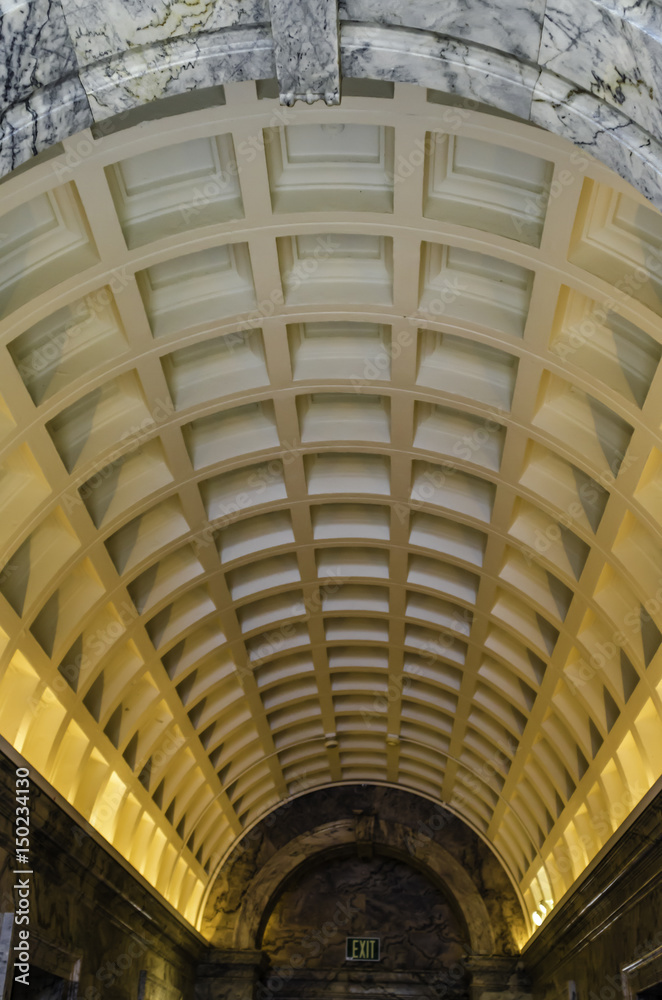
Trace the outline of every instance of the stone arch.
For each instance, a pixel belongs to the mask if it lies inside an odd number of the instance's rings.
[[[329,850],[361,846],[398,859],[419,870],[455,903],[457,918],[465,924],[475,954],[517,954],[528,935],[527,917],[518,894],[496,854],[485,841],[458,816],[412,792],[385,786],[346,785],[313,790],[278,807],[251,828],[218,868],[213,878],[199,920],[200,930],[215,949],[254,949],[263,915],[289,877],[307,863]]]
[[[662,204],[662,122],[657,68],[662,60],[659,10],[655,7],[623,11],[589,0],[576,4],[534,2],[526,12],[508,0],[498,0],[486,15],[484,4],[463,5],[461,15],[423,0],[402,9],[386,3],[376,16],[374,6],[364,0],[340,0],[337,44],[342,76],[407,81],[493,106],[558,134],[583,147],[627,179],[660,208]],[[10,78],[31,81],[9,89],[7,105],[0,110],[0,173],[6,173],[46,148],[92,126],[102,128],[107,120],[158,100],[205,88],[273,77],[278,67],[279,4],[273,4],[252,22],[248,15],[235,23],[232,10],[219,3],[212,25],[185,21],[160,31],[142,24],[139,11],[111,33],[92,23],[73,0],[49,7],[48,24],[40,26],[42,44],[55,37],[59,57],[43,69],[39,46],[27,54],[23,45],[7,51]],[[17,38],[31,26],[19,18],[8,25]]]
[[[413,834],[400,824],[379,824],[372,841],[375,850],[403,860],[422,871],[433,881],[446,889],[450,901],[455,903],[467,931],[473,953],[481,955],[491,955],[494,950],[495,940],[488,911],[475,885],[463,867],[439,844],[422,834]],[[233,947],[240,949],[253,949],[259,947],[264,920],[285,883],[305,864],[332,850],[356,844],[356,833],[352,821],[342,820],[326,824],[296,838],[270,858],[250,884],[245,894],[233,931]]]
[[[439,804],[434,806],[421,795],[387,786],[345,785],[313,790],[274,809],[246,833],[213,875],[198,921],[198,927],[214,948],[250,950],[255,948],[263,915],[277,895],[281,886],[303,865],[327,851],[364,843],[373,846],[376,852],[399,859],[420,871],[445,894],[459,921],[465,925],[474,954],[517,954],[528,936],[529,926],[521,898],[493,848],[459,817]]]

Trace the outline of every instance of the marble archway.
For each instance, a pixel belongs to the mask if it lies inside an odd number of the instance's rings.
[[[364,844],[384,855],[406,860],[412,866],[424,871],[428,877],[445,887],[465,925],[472,951],[477,954],[492,955],[494,948],[494,935],[486,906],[467,872],[453,856],[439,844],[423,834],[416,834],[401,824],[372,823],[363,835],[352,820],[340,820],[317,828],[296,838],[270,858],[248,887],[236,917],[232,943],[236,948],[255,948],[259,943],[265,920],[283,886],[302,866],[344,847]]]
[[[468,931],[454,900],[431,876],[430,869],[420,869],[401,855],[395,856],[376,843],[371,851],[358,852],[356,842],[322,853],[301,864],[268,905],[257,938],[269,966],[259,979],[255,996],[260,999],[265,989],[311,1000],[322,1000],[332,994],[359,990],[367,998],[394,994],[398,997],[446,994],[447,1000],[468,1000],[471,974],[465,960],[473,952]],[[347,959],[347,939],[355,937],[379,940],[379,962]]]
[[[257,823],[221,863],[210,885],[201,917],[201,930],[213,948],[256,948],[264,916],[286,880],[302,866],[326,852],[355,845],[361,854],[362,846],[402,859],[427,873],[428,877],[444,887],[467,931],[473,954],[479,955],[516,955],[527,936],[525,917],[517,894],[500,863],[482,838],[453,813],[405,790],[360,784],[333,787],[312,791],[288,801]]]
[[[350,978],[366,989],[380,977],[349,967],[340,954],[345,934],[362,934],[373,928],[376,912],[393,913],[394,899],[358,910],[352,906],[352,886],[370,882],[370,863],[399,869],[390,874],[394,885],[427,885],[431,918],[421,917],[419,932],[428,937],[429,967],[403,957],[408,946],[390,927],[386,931],[403,951],[393,969],[382,968],[384,996],[437,997],[442,986],[448,998],[478,997],[490,985],[497,997],[518,974],[519,957],[516,937],[524,922],[515,894],[490,861],[491,853],[485,843],[454,815],[438,807],[432,813],[425,799],[390,788],[370,788],[360,785],[314,791],[281,807],[252,829],[219,869],[204,910],[203,932],[210,942],[209,961],[200,969],[199,990],[201,999],[226,997],[249,999],[273,996],[340,996]],[[327,937],[326,959],[312,962],[302,940],[315,937],[315,928]],[[315,891],[326,899],[316,923],[309,897]],[[341,886],[337,897],[325,890],[335,884],[327,869]],[[355,860],[367,862],[359,873],[351,867]],[[435,920],[440,936],[436,946],[433,941]],[[416,929],[416,921],[403,921]]]
[[[594,0],[535,0],[525,8],[509,0],[444,4],[423,0],[405,5],[371,0],[326,0],[321,5],[260,0],[238,5],[226,1],[184,7],[165,1],[159,17],[148,3],[79,3],[75,0],[19,2],[3,15],[3,103],[0,107],[0,173],[6,173],[54,143],[154,100],[232,82],[278,77],[283,100],[325,98],[329,104],[338,100],[341,75],[411,82],[492,105],[572,140],[622,175],[658,206],[662,205],[660,172],[662,129],[660,66],[662,59],[662,11],[658,5],[599,3]]]

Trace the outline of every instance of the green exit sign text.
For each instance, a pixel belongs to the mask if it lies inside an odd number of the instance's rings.
[[[346,960],[380,961],[380,938],[374,937],[346,937]]]

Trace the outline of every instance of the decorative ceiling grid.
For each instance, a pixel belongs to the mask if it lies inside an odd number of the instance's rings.
[[[628,184],[563,140],[512,119],[447,105],[418,87],[354,82],[340,108],[278,108],[270,82],[226,85],[221,105],[131,127],[131,113],[109,128],[80,134],[0,186],[0,249],[2,448],[0,732],[193,925],[217,864],[243,831],[285,797],[333,781],[398,783],[449,805],[493,845],[537,921],[564,893],[661,773],[662,597],[660,216]]]

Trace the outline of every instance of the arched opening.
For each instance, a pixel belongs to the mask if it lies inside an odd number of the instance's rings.
[[[216,964],[204,969],[205,998],[220,989],[233,998],[238,989],[246,1000],[283,990],[283,996],[326,996],[342,990],[387,990],[386,995],[439,996],[434,990],[447,990],[449,997],[477,996],[486,983],[504,989],[512,978],[525,989],[515,937],[523,928],[517,897],[487,845],[453,814],[431,810],[425,799],[400,790],[357,785],[310,792],[284,806],[256,825],[220,867],[206,902],[203,929],[211,943]],[[380,938],[380,961],[361,960],[361,943]],[[346,954],[347,939],[357,940],[358,959]]]
[[[408,996],[414,988],[446,987],[448,997],[468,998],[469,975],[463,961],[471,952],[469,934],[459,908],[433,877],[410,861],[378,847],[360,857],[355,846],[321,853],[290,876],[264,913],[257,942],[270,964],[259,980],[263,988],[279,979],[286,984],[284,990],[293,996],[328,997],[340,987],[358,989],[366,996],[383,996],[386,990]],[[379,941],[378,948],[360,948],[364,939]],[[359,939],[355,946],[351,940],[348,958],[347,939]]]

